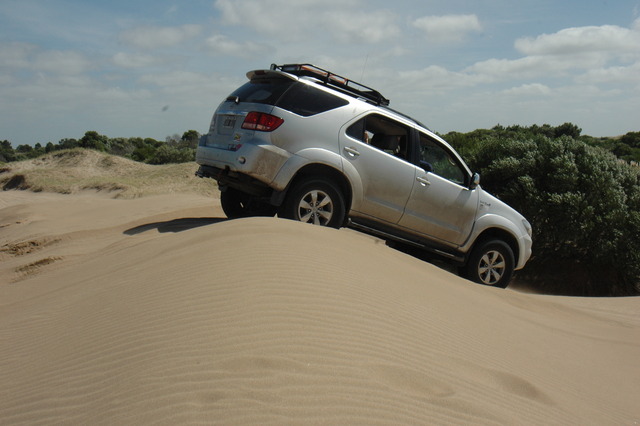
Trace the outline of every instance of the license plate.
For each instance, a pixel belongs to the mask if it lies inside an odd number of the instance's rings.
[[[223,127],[234,127],[236,122],[236,118],[234,117],[226,117],[223,122]]]

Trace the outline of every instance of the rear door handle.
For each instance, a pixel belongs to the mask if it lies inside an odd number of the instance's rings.
[[[350,147],[345,147],[344,150],[350,157],[356,157],[360,155],[359,151],[357,151],[357,149]]]
[[[430,185],[430,183],[427,178],[420,176],[415,179],[421,184],[421,185],[426,186]]]

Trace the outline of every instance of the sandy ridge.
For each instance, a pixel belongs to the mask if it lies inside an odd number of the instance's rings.
[[[640,393],[640,322],[637,299],[586,299],[540,296],[481,287],[385,246],[380,241],[350,230],[331,230],[270,218],[225,221],[218,205],[203,196],[164,196],[120,201],[90,194],[67,196],[11,193],[11,200],[0,198],[0,218],[19,215],[24,221],[8,220],[0,230],[0,246],[33,240],[57,242],[19,256],[3,257],[0,268],[0,424],[144,424],[209,423],[232,424],[632,424],[640,418],[637,397]],[[15,281],[15,269],[56,255],[61,259]]]

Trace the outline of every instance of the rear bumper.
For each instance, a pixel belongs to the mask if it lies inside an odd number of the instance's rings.
[[[211,178],[217,181],[220,188],[231,187],[251,195],[263,198],[271,198],[274,192],[273,189],[263,182],[244,174],[232,171],[228,168],[222,169],[216,167],[201,165],[199,169],[196,171],[195,175],[202,178]]]
[[[196,151],[196,162],[202,166],[206,166],[213,169],[226,170],[230,173],[235,173],[248,176],[268,186],[274,179],[284,164],[291,156],[287,151],[270,144],[256,144],[248,143],[242,145],[236,150],[221,149],[215,147],[199,145]]]

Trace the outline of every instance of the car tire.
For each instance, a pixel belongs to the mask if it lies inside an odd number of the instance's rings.
[[[333,182],[319,178],[302,180],[293,186],[289,192],[279,213],[279,216],[298,221],[336,228],[340,228],[344,222],[346,212],[344,199],[340,190]]]
[[[488,240],[479,244],[473,249],[463,270],[465,277],[470,280],[485,285],[502,288],[506,288],[513,274],[515,261],[513,252],[510,246],[502,240]]]
[[[250,195],[237,190],[233,188],[227,188],[221,192],[220,199],[222,208],[226,216],[231,219],[259,216],[275,216],[277,209],[275,206],[259,201]]]

